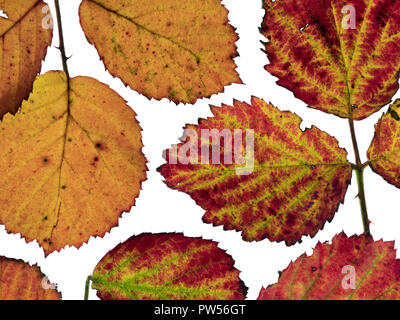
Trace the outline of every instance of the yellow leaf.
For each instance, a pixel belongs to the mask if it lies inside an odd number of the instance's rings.
[[[117,225],[121,212],[130,210],[139,194],[142,182],[146,177],[146,160],[142,153],[141,129],[135,118],[135,114],[117,94],[105,85],[92,78],[82,77],[70,79],[70,90],[64,72],[49,72],[35,80],[33,92],[28,101],[24,101],[20,112],[14,116],[7,114],[0,125],[0,209],[0,223],[4,224],[9,232],[19,233],[29,241],[37,240],[47,254],[69,245],[78,247],[92,236],[102,236],[113,227]]]
[[[42,1],[32,0],[0,0],[0,9],[4,11],[7,15],[8,19],[0,18],[0,118],[7,112],[15,113],[21,104],[22,100],[26,98],[31,91],[33,82],[36,76],[40,71],[41,67],[41,63],[45,56],[48,47],[51,43],[52,37],[52,31],[46,19],[51,19],[50,13],[45,8],[46,4]]]
[[[164,1],[148,0],[144,1],[126,0],[83,0],[80,9],[81,24],[89,42],[95,45],[108,70],[111,74],[120,78],[128,86],[149,98],[161,99],[167,97],[175,102],[193,103],[199,98],[209,96],[223,91],[224,86],[234,83],[241,83],[233,58],[237,56],[235,43],[238,39],[232,27],[228,24],[227,11],[221,4],[220,0],[194,0],[190,1],[172,0]]]

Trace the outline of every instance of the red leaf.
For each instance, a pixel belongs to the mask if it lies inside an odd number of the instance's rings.
[[[303,255],[289,265],[281,274],[278,283],[260,291],[259,300],[363,300],[383,299],[382,300],[400,299],[400,261],[396,259],[396,253],[393,242],[376,241],[364,235],[348,237],[343,233],[334,237],[331,245],[318,243],[311,256]]]
[[[264,0],[266,15],[263,22],[262,32],[269,40],[265,47],[270,63],[266,69],[279,79],[278,84],[294,92],[295,96],[302,100],[311,107],[342,117],[347,117],[359,120],[367,117],[378,110],[389,102],[398,89],[400,62],[400,2],[391,0],[275,0]]]
[[[185,128],[193,133],[182,143],[168,151],[167,163],[159,169],[169,187],[188,193],[206,212],[203,218],[205,222],[217,225],[223,225],[225,229],[243,231],[242,236],[246,241],[261,240],[267,238],[273,241],[284,241],[288,244],[294,244],[304,235],[314,236],[324,225],[326,221],[331,221],[344,197],[351,178],[352,170],[346,158],[347,152],[339,147],[336,139],[315,127],[302,131],[299,126],[302,120],[296,115],[289,112],[283,112],[255,97],[251,105],[235,101],[233,107],[212,108],[214,117],[200,121],[198,126],[189,125]],[[240,174],[243,166],[234,161],[229,165],[225,159],[226,154],[233,157],[245,149],[249,167],[248,174]],[[215,130],[219,133],[226,132],[220,148],[218,139],[209,142],[209,138],[203,137],[204,130]],[[193,159],[198,163],[181,161],[182,151],[186,151],[189,142],[195,145]],[[238,139],[243,149],[236,154],[231,145],[236,143],[235,130],[242,130],[242,136]],[[249,128],[254,132],[254,154],[248,149],[247,136]],[[203,161],[205,150],[209,151],[209,164]],[[179,161],[172,162],[176,148]],[[217,147],[216,157],[213,152],[210,146]],[[221,163],[211,161],[219,158]]]
[[[98,295],[101,299],[110,300],[208,300],[212,299],[219,300],[241,300],[245,298],[247,289],[239,279],[239,271],[234,268],[234,262],[231,257],[218,247],[216,242],[195,238],[189,238],[179,234],[143,234],[132,238],[119,245],[107,254],[96,267],[93,276],[93,288],[98,289]]]

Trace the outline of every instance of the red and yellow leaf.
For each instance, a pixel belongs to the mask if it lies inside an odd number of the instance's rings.
[[[173,0],[162,1],[154,0],[139,1],[135,0],[83,0],[80,9],[81,25],[90,43],[95,45],[109,72],[118,77],[128,86],[149,98],[161,99],[168,98],[175,102],[193,103],[199,98],[222,92],[225,86],[235,83],[241,83],[233,60],[237,55],[236,42],[239,38],[228,22],[227,11],[222,5],[220,0],[193,0],[189,1]]]
[[[235,101],[233,107],[212,108],[214,117],[203,120],[197,126],[189,125],[185,129],[194,131],[197,135],[188,136],[185,141],[167,152],[167,163],[159,169],[169,187],[189,194],[206,212],[202,220],[215,225],[223,225],[225,229],[242,231],[243,238],[248,241],[267,239],[274,241],[284,241],[288,244],[294,244],[304,235],[314,236],[333,217],[344,197],[351,179],[352,169],[346,158],[348,153],[339,147],[336,139],[315,127],[302,131],[299,126],[301,122],[301,118],[291,112],[282,112],[273,106],[257,98],[253,98],[252,105]],[[240,172],[242,165],[235,161],[231,164],[225,163],[225,155],[234,153],[232,144],[237,144],[234,134],[235,130],[242,130],[241,140],[242,152],[248,147],[247,138],[249,128],[254,132],[254,153],[249,150],[245,155],[250,165],[245,175]],[[189,144],[195,145],[194,152],[191,156],[195,161],[185,162],[179,157],[175,163],[173,153],[177,148],[180,157],[182,149],[186,151]],[[229,133],[223,140],[216,133],[210,143],[209,136],[203,137],[205,130]],[[211,160],[213,147],[217,147],[217,159],[221,159],[220,164]],[[205,150],[209,151],[210,159],[203,160]]]
[[[239,278],[239,271],[235,269],[233,259],[224,251],[218,247],[216,242],[195,238],[186,237],[181,234],[143,234],[129,239],[112,250],[102,259],[96,267],[93,276],[93,288],[98,290],[98,295],[101,299],[112,300],[237,300],[245,299],[247,289]]]
[[[52,39],[52,32],[51,28],[44,28],[43,21],[49,14],[43,9],[46,5],[43,1],[33,0],[0,0],[0,10],[4,11],[7,15],[8,19],[0,17],[0,118],[7,112],[15,113],[20,106],[23,99],[27,98],[32,89],[33,81],[41,69],[41,65]]]
[[[32,266],[20,260],[9,259],[4,257],[0,257],[0,300],[61,300],[61,294],[55,289],[50,287],[47,279],[37,266]],[[43,286],[43,284],[47,285],[48,287]]]
[[[388,182],[400,188],[400,110],[400,100],[396,100],[390,107],[388,112],[384,114],[375,126],[375,135],[370,146],[367,154],[372,170],[383,177]]]
[[[371,238],[364,235],[348,237],[343,233],[334,237],[331,245],[326,243],[318,243],[311,256],[303,255],[293,262],[281,273],[278,283],[261,290],[258,300],[377,300],[400,300],[400,260],[397,260],[393,242],[375,241]]]
[[[135,118],[135,113],[118,94],[105,85],[92,78],[82,77],[71,79],[69,91],[66,77],[63,72],[50,72],[37,78],[28,101],[24,101],[21,110],[14,116],[7,114],[0,124],[0,212],[0,223],[5,225],[8,232],[19,233],[28,241],[37,240],[47,254],[60,249],[67,245],[79,247],[92,236],[102,236],[118,223],[118,219],[123,211],[130,211],[141,188],[141,182],[146,179],[146,160],[142,152],[141,129]]]
[[[342,117],[359,120],[367,117],[378,110],[389,102],[398,89],[400,62],[400,2],[391,0],[275,0],[264,0],[266,15],[263,22],[262,32],[269,40],[265,47],[270,63],[265,69],[278,78],[278,83],[292,92],[311,107]]]

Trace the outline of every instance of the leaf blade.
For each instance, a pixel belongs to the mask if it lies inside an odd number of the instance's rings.
[[[398,99],[390,106],[388,112],[382,115],[375,127],[375,134],[367,153],[367,156],[370,162],[370,166],[373,171],[384,178],[387,182],[400,188],[400,168],[398,165],[398,161],[400,154],[400,149],[397,140],[400,135],[399,117],[400,107],[400,100]]]
[[[335,236],[331,244],[323,243],[318,243],[311,256],[303,255],[293,262],[282,272],[278,283],[261,290],[258,300],[373,300],[378,299],[387,300],[398,299],[400,290],[399,275],[399,262],[396,258],[396,251],[394,247],[394,242],[375,241],[371,238],[364,235],[348,237],[343,233]],[[353,276],[355,288],[347,287],[350,283]]]
[[[39,267],[29,265],[20,260],[9,259],[4,257],[0,257],[0,300],[61,300],[61,294],[56,289],[52,288],[47,289],[43,288],[43,283],[48,284],[44,274],[41,272]]]
[[[301,120],[298,116],[289,112],[282,112],[258,98],[253,98],[251,105],[235,101],[233,107],[212,108],[214,117],[200,121],[198,126],[189,125],[185,128],[197,133],[195,138],[187,137],[182,143],[168,151],[166,164],[159,168],[160,173],[164,176],[166,184],[171,188],[187,193],[206,211],[202,221],[218,226],[223,225],[225,229],[241,231],[243,239],[247,241],[258,241],[267,238],[273,241],[284,241],[288,244],[293,244],[301,239],[302,235],[315,235],[327,221],[331,220],[343,200],[350,182],[352,171],[346,158],[347,152],[339,147],[336,139],[314,127],[303,132],[299,127]],[[215,158],[221,159],[221,163],[213,164],[211,146],[218,146],[218,141],[214,140],[210,143],[202,135],[204,130],[219,130],[219,132],[241,130],[243,135],[249,129],[254,130],[254,169],[249,175],[237,175],[237,169],[244,166],[233,163],[228,165],[223,159],[226,152],[232,154],[232,148],[225,148],[232,140],[233,133],[227,140],[223,140]],[[195,144],[195,159],[197,163],[186,163],[180,160],[175,163],[170,161],[190,144]],[[200,160],[205,149],[208,149],[210,158],[208,164]],[[242,136],[243,150],[246,149],[246,138]]]
[[[29,101],[24,102],[20,113],[15,116],[6,115],[0,126],[0,169],[7,173],[0,178],[1,189],[0,194],[0,221],[10,233],[20,233],[28,242],[36,239],[48,254],[67,245],[79,247],[92,236],[102,236],[116,225],[122,212],[130,210],[140,192],[141,184],[146,178],[146,160],[142,153],[141,130],[134,113],[118,95],[107,86],[91,78],[79,77],[70,80],[70,94],[68,94],[66,75],[62,72],[50,72],[37,78]],[[33,143],[35,148],[28,148]],[[68,108],[68,96],[70,101]]]
[[[239,278],[239,271],[234,268],[234,262],[230,256],[217,247],[217,243],[199,238],[189,238],[179,234],[143,234],[129,239],[106,254],[96,267],[93,276],[93,288],[98,290],[98,295],[101,299],[156,300],[160,299],[167,300],[205,300],[214,299],[223,300],[227,299],[236,300],[244,300],[247,290]]]
[[[0,8],[5,10],[8,14],[8,19],[0,19],[0,52],[0,62],[2,66],[0,70],[0,118],[8,112],[15,113],[18,109],[23,99],[27,98],[32,89],[32,85],[36,76],[40,72],[42,60],[45,58],[47,47],[51,44],[52,36],[52,30],[43,28],[42,21],[45,17],[43,9],[46,5],[43,1],[31,0],[24,0],[16,2],[11,0],[2,0],[0,3]]]
[[[344,1],[340,0],[330,1],[318,1],[314,0],[302,1],[292,0],[288,2],[280,1],[272,2],[268,0],[263,3],[267,12],[263,22],[262,33],[270,40],[265,49],[271,63],[265,68],[279,79],[277,83],[290,90],[300,99],[313,108],[345,118],[364,119],[388,103],[398,89],[398,72],[400,68],[400,47],[397,42],[400,37],[400,7],[399,2],[375,0],[371,1],[361,0]],[[352,18],[356,24],[354,29],[344,27],[346,17],[352,12],[356,15]]]
[[[145,5],[134,1],[124,2],[120,1],[86,0],[81,3],[80,12],[81,24],[90,43],[94,44],[110,73],[120,78],[124,83],[148,98],[162,99],[166,97],[175,102],[193,103],[199,98],[223,91],[224,86],[234,83],[241,83],[233,58],[237,56],[235,43],[238,39],[232,27],[228,24],[227,11],[219,1],[211,0],[186,3],[176,0],[161,3],[157,1],[147,1]],[[112,25],[113,33],[109,30]]]

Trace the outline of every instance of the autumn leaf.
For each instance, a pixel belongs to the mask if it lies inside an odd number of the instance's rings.
[[[28,241],[37,240],[47,254],[60,249],[67,245],[79,247],[92,236],[102,236],[118,223],[118,219],[123,211],[130,211],[141,188],[141,183],[146,177],[146,160],[142,153],[141,128],[136,120],[134,111],[126,105],[125,101],[107,86],[92,78],[78,77],[70,80],[70,91],[64,72],[50,72],[36,79],[32,94],[15,116],[7,114],[0,124],[0,175],[0,223],[4,224],[9,232],[21,234]]]
[[[342,117],[360,120],[365,118],[377,111],[389,102],[398,89],[400,62],[400,2],[391,0],[279,0],[275,1],[263,0],[266,13],[261,32],[269,39],[266,49],[270,63],[266,68],[270,73],[278,78],[278,84],[292,91],[299,98],[313,108]]]
[[[112,250],[102,259],[96,267],[93,276],[93,288],[98,290],[98,296],[105,300],[241,300],[246,298],[247,289],[239,278],[239,271],[234,268],[234,262],[228,254],[217,246],[217,242],[195,238],[186,237],[181,234],[143,234],[129,239]]]
[[[0,300],[61,300],[61,294],[55,289],[51,287],[47,279],[37,266],[31,266],[20,260],[9,259],[4,257],[0,257]]]
[[[42,21],[51,13],[46,13],[45,8],[46,4],[42,1],[32,0],[0,0],[0,9],[4,11],[8,18],[0,17],[0,118],[7,112],[15,113],[20,106],[23,99],[27,98],[32,89],[32,85],[35,78],[41,69],[41,64],[46,55],[47,47],[51,44],[52,36],[52,31],[50,27],[45,28]]]
[[[302,131],[299,127],[301,120],[297,115],[289,112],[282,112],[273,106],[257,98],[252,98],[252,105],[235,101],[233,107],[212,108],[213,118],[201,120],[197,126],[189,125],[185,129],[195,133],[187,136],[182,143],[168,151],[166,164],[159,169],[169,187],[188,193],[206,212],[202,220],[217,226],[222,224],[225,229],[241,231],[245,241],[261,240],[267,238],[273,241],[284,241],[288,244],[294,244],[304,235],[314,236],[324,225],[326,221],[331,221],[344,197],[351,178],[352,170],[346,158],[347,152],[339,147],[336,139],[315,127]],[[248,174],[241,172],[244,167],[236,161],[227,162],[225,157],[238,153],[242,156],[243,150],[246,150],[245,160],[250,164]],[[249,133],[248,129],[254,130],[254,157],[247,143]],[[182,155],[186,156],[190,145],[195,154],[191,154],[189,161],[182,161]],[[242,130],[239,139],[240,152],[231,146],[238,144],[235,130]]]
[[[258,300],[398,300],[400,296],[400,264],[396,257],[396,251],[394,247],[394,242],[374,241],[372,237],[363,235],[349,237],[342,233],[334,237],[332,244],[318,243],[311,256],[303,255],[293,262],[281,273],[278,283],[261,290]]]
[[[368,157],[372,170],[383,177],[388,182],[400,188],[400,167],[399,163],[400,155],[400,145],[399,141],[400,135],[400,99],[397,99],[390,107],[388,112],[383,115],[375,127],[375,135],[368,151]]]
[[[241,83],[233,58],[237,56],[235,42],[239,39],[232,27],[228,24],[227,11],[221,4],[220,0],[194,0],[190,1],[172,0],[165,1],[149,0],[144,1],[130,0],[126,1],[118,0],[83,0],[80,9],[81,24],[90,44],[94,44],[110,73],[120,78],[128,86],[149,98],[161,99],[166,97],[175,102],[193,103],[199,98],[222,92],[224,87],[233,83]]]

